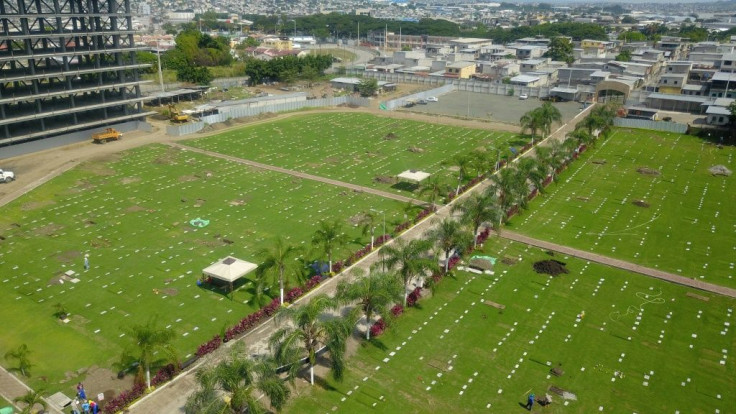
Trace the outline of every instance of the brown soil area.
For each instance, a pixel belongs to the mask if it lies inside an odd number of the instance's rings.
[[[542,274],[546,274],[554,276],[561,274],[566,274],[570,271],[565,267],[565,263],[555,260],[536,261],[533,265],[535,272]]]
[[[647,167],[638,167],[636,171],[641,174],[643,175],[654,176],[658,176],[660,175],[660,171]]]

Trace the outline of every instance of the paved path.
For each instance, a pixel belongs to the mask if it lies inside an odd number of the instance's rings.
[[[562,245],[525,236],[511,231],[503,230],[500,233],[500,237],[549,250],[580,258],[586,260],[637,273],[647,276],[725,296],[736,298],[736,289],[726,287],[708,283],[655,269],[639,265],[629,262],[594,253],[569,247]]]
[[[0,396],[12,403],[14,398],[25,395],[31,389],[14,375],[10,373],[4,368],[0,367]],[[47,412],[54,414],[62,414],[60,410],[47,402],[48,407]],[[41,407],[37,405],[36,408]]]
[[[406,202],[418,205],[426,205],[427,202],[404,196],[383,191],[368,187],[361,186],[324,177],[310,174],[288,169],[228,155],[192,147],[176,143],[168,143],[170,146],[227,160],[258,168],[277,172],[301,178],[346,188],[359,192],[364,192],[399,201]]]

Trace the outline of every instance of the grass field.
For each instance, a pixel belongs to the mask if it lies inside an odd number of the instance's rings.
[[[511,257],[521,261],[514,265],[497,264],[494,276],[458,272],[455,280],[448,278],[441,283],[435,297],[422,299],[419,309],[411,309],[374,344],[364,344],[349,362],[349,372],[342,384],[331,381],[308,389],[290,403],[286,412],[402,413],[409,412],[520,412],[529,392],[533,392],[539,397],[551,393],[554,403],[545,409],[536,406],[534,412],[675,412],[700,413],[728,412],[736,383],[736,370],[732,361],[735,337],[729,325],[734,323],[735,301],[571,258],[553,257],[566,263],[570,273],[554,278],[534,273],[532,263],[550,258],[546,252],[491,237],[483,250],[493,257]],[[576,395],[576,400],[567,400],[548,390],[551,385]],[[484,303],[489,300],[506,306],[503,311]],[[560,377],[550,373],[552,367],[564,371]],[[700,299],[687,295],[694,292]]]
[[[0,317],[9,322],[1,330],[0,349],[8,350],[26,342],[32,351],[33,373],[48,377],[50,391],[76,375],[67,373],[95,364],[107,368],[126,342],[120,328],[145,321],[155,314],[163,326],[173,326],[179,336],[175,343],[183,358],[195,351],[196,346],[257,308],[252,301],[252,284],[241,287],[230,301],[222,292],[198,288],[195,283],[204,267],[230,254],[260,264],[257,250],[268,245],[278,235],[305,249],[304,259],[320,257],[320,252],[310,252],[310,241],[319,220],[326,218],[343,220],[352,243],[341,250],[341,258],[370,241],[347,220],[373,208],[386,211],[388,225],[403,220],[403,204],[386,199],[242,165],[163,146],[149,146],[123,153],[118,159],[83,164],[5,207],[0,222],[0,274]],[[63,304],[72,315],[70,323],[64,325],[53,316],[57,302]],[[71,269],[81,281],[59,284],[60,277]],[[188,223],[198,217],[212,221],[208,227],[198,229]],[[90,253],[91,270],[83,271],[83,254]]]
[[[494,146],[508,152],[509,146],[522,146],[527,140],[520,140],[516,134],[463,128],[405,120],[378,117],[366,114],[337,113],[307,115],[227,132],[220,135],[186,141],[186,145],[223,153],[268,164],[309,173],[351,183],[409,195],[407,191],[417,191],[417,186],[404,183],[395,184],[376,182],[377,177],[391,178],[408,169],[417,169],[441,176],[447,184],[454,186],[457,182],[457,174],[451,167],[442,163],[457,154],[466,154],[479,147],[488,149]]]
[[[613,136],[585,153],[561,178],[560,182],[549,187],[547,193],[533,202],[529,211],[511,221],[509,228],[534,237],[626,260],[708,282],[736,288],[734,265],[736,261],[736,210],[732,207],[736,199],[736,177],[712,176],[708,169],[715,165],[724,165],[734,171],[736,148],[729,146],[720,149],[695,137],[639,130],[626,131],[618,129]],[[659,174],[643,174],[636,171],[642,168],[656,170]],[[644,201],[649,207],[634,205],[635,201]]]

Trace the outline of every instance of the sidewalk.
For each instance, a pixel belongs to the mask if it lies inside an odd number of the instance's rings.
[[[14,375],[10,373],[4,368],[0,366],[0,396],[12,403],[14,399],[25,395],[30,389]],[[47,401],[48,407],[47,412],[54,414],[63,414],[58,409],[54,407]]]

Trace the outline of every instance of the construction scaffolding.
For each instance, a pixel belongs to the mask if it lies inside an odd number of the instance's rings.
[[[130,0],[0,0],[0,145],[63,134],[68,132],[135,120],[141,120],[150,113],[143,112],[143,98],[140,91],[140,84],[151,82],[141,80],[139,71],[152,65],[136,63],[136,51],[141,49],[134,44]]]

